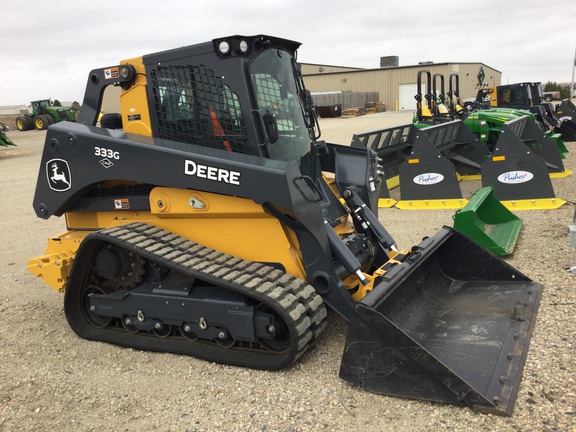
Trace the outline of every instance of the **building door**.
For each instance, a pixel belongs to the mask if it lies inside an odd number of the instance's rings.
[[[416,110],[416,101],[414,97],[417,93],[417,84],[415,83],[413,84],[399,84],[399,91],[398,110]]]

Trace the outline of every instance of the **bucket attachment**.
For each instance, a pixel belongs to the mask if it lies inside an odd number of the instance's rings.
[[[495,197],[510,210],[553,209],[560,207],[565,201],[555,197],[548,169],[547,163],[528,148],[518,133],[514,133],[516,122],[521,122],[523,117],[504,123],[498,141],[490,157],[483,162],[481,167],[482,187],[492,186]]]
[[[463,233],[498,256],[508,255],[512,253],[522,226],[523,221],[511,212],[493,196],[493,187],[487,186],[476,191],[465,207],[457,211],[454,216],[454,229]]]
[[[534,282],[464,235],[448,227],[444,228],[433,237],[425,240],[401,263],[394,266],[375,284],[375,288],[354,306],[340,370],[341,378],[370,391],[387,395],[466,405],[483,412],[505,415],[511,415],[515,402],[542,292],[542,286]]]

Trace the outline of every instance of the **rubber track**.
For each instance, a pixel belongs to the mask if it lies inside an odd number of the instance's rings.
[[[195,356],[209,361],[247,367],[272,370],[287,367],[300,357],[320,337],[326,326],[327,313],[322,299],[313,288],[302,280],[266,265],[243,260],[206,247],[154,226],[143,223],[133,223],[98,231],[87,236],[83,242],[108,242],[132,251],[147,259],[186,274],[243,294],[267,305],[277,312],[288,326],[292,340],[290,349],[281,353],[274,353],[261,348],[236,346],[226,349],[208,341],[189,341],[180,336],[172,336],[162,339],[145,332],[131,334],[118,328],[95,329],[81,319],[81,315],[70,309],[81,307],[78,302],[74,303],[75,296],[67,291],[73,301],[65,301],[66,314],[71,327],[81,336],[87,339],[99,340],[143,350],[163,351]],[[76,261],[85,259],[80,246]]]

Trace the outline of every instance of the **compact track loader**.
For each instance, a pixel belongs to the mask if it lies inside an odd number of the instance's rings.
[[[71,327],[80,337],[139,349],[177,353],[237,366],[271,370],[288,367],[314,344],[327,325],[327,305],[350,324],[340,375],[346,380],[379,393],[469,405],[481,411],[511,414],[516,397],[543,287],[449,226],[406,251],[400,251],[376,215],[381,173],[375,151],[321,142],[316,119],[296,61],[297,42],[260,35],[251,37],[234,36],[131,59],[90,72],[83,104],[77,122],[62,122],[48,127],[33,205],[38,217],[65,216],[68,230],[49,239],[45,254],[28,262],[28,269],[64,296],[64,312]],[[106,86],[121,86],[121,129],[95,127]]]

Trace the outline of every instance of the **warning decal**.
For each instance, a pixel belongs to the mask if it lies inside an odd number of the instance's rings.
[[[104,69],[104,75],[105,79],[115,79],[119,78],[119,68],[117,67],[114,67],[110,68]]]
[[[130,208],[129,201],[128,199],[115,199],[114,202],[114,206],[116,210],[125,210]]]

